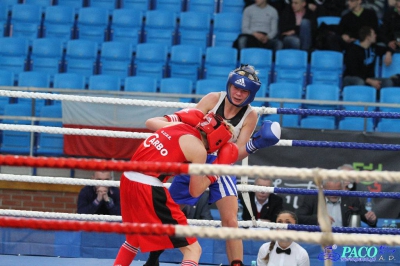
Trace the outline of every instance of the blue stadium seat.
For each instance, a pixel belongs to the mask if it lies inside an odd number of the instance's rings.
[[[321,26],[322,23],[325,23],[327,25],[339,25],[339,24],[341,17],[339,16],[321,16],[317,18],[317,25],[318,27]]]
[[[227,82],[225,77],[224,79],[205,79],[197,80],[196,85],[196,94],[202,94],[204,95],[213,92],[217,92],[224,91],[226,90],[226,86]]]
[[[2,142],[0,148],[0,153],[21,154],[30,154],[30,149],[31,133],[29,132],[2,130]],[[4,116],[20,116],[31,117],[31,106],[23,104],[7,104],[4,108]],[[31,120],[17,119],[3,119],[2,123],[7,124],[30,125]]]
[[[97,42],[100,48],[101,43],[108,40],[108,10],[104,8],[96,7],[85,7],[80,9],[77,22],[76,33],[77,31],[76,38],[83,40],[88,40],[92,41]]]
[[[154,93],[158,92],[157,91],[157,79],[152,77],[142,76],[132,76],[126,78],[125,81],[124,91]]]
[[[37,39],[33,40],[32,47],[32,51],[30,59],[30,70],[44,72],[50,75],[51,81],[55,73],[61,72],[62,61],[63,55],[63,45],[61,40],[52,38],[53,39],[44,38],[40,38],[42,39]]]
[[[6,5],[6,6],[8,10],[9,11],[11,12],[13,6],[18,4],[19,2],[19,0],[2,0],[2,2],[1,0],[2,4]]]
[[[52,6],[53,2],[53,0],[24,0],[24,4],[37,5],[41,7],[42,9],[42,13],[44,13],[46,8],[50,6]]]
[[[114,91],[120,91],[121,89],[121,80],[118,76],[112,75],[94,75],[89,78],[89,90],[93,90]]]
[[[301,128],[316,129],[329,129],[331,130],[335,129],[335,118],[333,117],[324,117],[314,116],[311,116],[301,119],[300,124]]]
[[[152,0],[120,0],[122,9],[134,9],[139,11],[143,11],[150,10]]]
[[[18,82],[18,86],[21,87],[25,87],[46,88],[50,88],[50,75],[44,72],[39,72],[32,71],[28,72],[23,72],[19,74]],[[46,104],[46,100],[44,99],[35,99],[35,115],[39,115],[40,109],[40,108]],[[26,98],[18,98],[18,103],[27,105],[32,106],[32,99]]]
[[[122,82],[127,76],[132,75],[132,47],[128,43],[118,42],[112,41],[114,42],[106,42],[102,44],[102,47],[100,59],[100,66],[99,66],[101,74],[111,75],[115,75],[120,77]]]
[[[153,9],[160,10],[167,10],[173,12],[177,14],[183,11],[184,9],[184,5],[185,1],[183,0],[154,0],[155,8]]]
[[[271,76],[273,64],[273,51],[268,49],[258,48],[245,48],[240,50],[240,64],[248,64],[253,65],[258,72],[258,76],[260,80],[263,84],[269,85],[271,81]]]
[[[54,76],[54,83],[53,87],[55,88],[64,89],[85,89],[85,85],[86,81],[85,80],[85,76],[79,74],[73,73],[59,73]]]
[[[43,22],[43,37],[48,38],[57,38],[62,40],[65,49],[67,41],[74,38],[75,34],[75,12],[73,7],[67,6],[50,6],[46,8],[44,21]]]
[[[182,78],[165,78],[161,80],[160,85],[160,93],[164,93],[183,94],[192,94],[193,83],[190,79]],[[189,102],[193,99],[189,98],[180,98],[179,100],[182,102]]]
[[[14,86],[14,73],[10,71],[0,69],[0,86]],[[0,97],[0,115],[3,115],[4,113],[4,106],[10,102],[10,98],[8,97],[3,97]]]
[[[67,42],[67,47],[65,59],[65,72],[72,73],[77,73],[85,76],[88,82],[88,77],[92,75],[97,73],[97,43],[92,41],[86,40],[71,40]]]
[[[274,82],[285,82],[300,83],[303,87],[306,83],[307,69],[307,52],[305,51],[293,49],[285,49],[276,51],[276,56],[274,72]]]
[[[217,1],[215,0],[188,0],[187,6],[187,10],[190,11],[201,12],[211,14],[213,14],[217,12]]]
[[[398,87],[384,87],[386,88],[381,88],[380,93],[380,103],[396,104],[400,103],[400,88]],[[391,107],[379,107],[379,110],[385,112],[400,112],[400,110],[399,108]]]
[[[41,37],[41,24],[42,12],[41,7],[36,5],[23,4],[19,4],[12,7],[12,13],[10,23],[10,36],[15,37],[27,38],[30,42],[34,39]]]
[[[261,84],[260,88],[257,92],[255,98],[265,98],[267,94],[267,85],[265,84]],[[251,106],[259,107],[264,106],[265,106],[265,101],[261,100],[254,100],[251,104]]]
[[[374,130],[373,121],[371,117],[366,120],[367,124],[365,126],[365,120],[364,118],[356,117],[345,117],[345,118],[339,121],[338,129],[341,130],[361,131],[371,132]]]
[[[43,133],[38,133],[36,154],[43,156],[62,156],[64,152],[63,151],[64,144],[63,139],[63,135],[59,134]],[[62,108],[60,104],[55,104],[57,105],[53,105],[43,106],[40,110],[40,118],[57,118],[62,119]],[[52,121],[39,121],[38,125],[41,126],[62,127],[62,122]]]
[[[206,53],[204,69],[204,78],[209,79],[219,79],[226,78],[230,71],[234,70],[237,66],[237,49],[230,47],[226,47],[222,46],[220,47],[209,47],[206,49]]]
[[[386,78],[388,78],[394,75],[399,74],[400,74],[400,54],[398,53],[394,53],[392,56],[392,64],[388,66],[387,66],[383,63],[382,64],[381,69],[382,72],[381,77]],[[382,58],[382,62],[384,63],[384,58]]]
[[[289,83],[272,83],[269,87],[269,97],[272,98],[289,99],[293,99],[302,100],[302,94],[303,90],[301,84]],[[299,127],[299,115],[282,115],[280,118],[280,115],[270,115],[266,118],[275,121],[279,121],[283,127]],[[279,108],[293,108],[297,109],[301,107],[301,103],[286,103],[274,102],[270,101],[269,104],[270,107]]]
[[[400,133],[400,121],[399,119],[395,119],[383,118],[377,125],[377,126],[375,130],[377,132]]]
[[[186,78],[192,81],[194,84],[200,76],[202,65],[202,52],[201,47],[190,45],[176,45],[171,48],[171,57],[169,67],[170,65],[170,76],[176,78]]]
[[[242,14],[240,13],[216,13],[214,16],[213,38],[212,42],[213,46],[227,46],[232,47],[232,45],[235,40],[241,32]]]
[[[7,36],[9,35],[8,20],[8,14],[9,10],[6,4],[0,3],[0,37]]]
[[[220,0],[219,5],[219,11],[220,13],[224,12],[233,13],[242,13],[244,8],[244,1],[242,0]]]
[[[207,13],[198,12],[192,11],[182,12],[180,15],[180,22],[178,31],[179,41],[180,44],[191,45],[196,45],[201,47],[204,55],[206,49],[210,44],[211,15]]]
[[[341,87],[342,83],[343,63],[343,53],[334,51],[324,51],[316,50],[318,51],[313,51],[311,55],[310,74],[311,84],[327,84],[336,85]]]
[[[112,14],[113,19],[110,28],[110,40],[115,41],[121,42],[125,42],[131,45],[133,51],[136,51],[136,47],[142,40],[143,13],[141,11],[133,9],[115,9]]]
[[[75,14],[78,14],[79,10],[83,7],[86,0],[57,0],[57,5],[60,6],[68,6],[74,8],[75,12]]]
[[[330,101],[339,101],[339,97],[340,91],[339,87],[334,85],[318,84],[310,84],[306,86],[306,90],[305,99],[307,100]],[[307,108],[314,109],[329,109],[327,110],[337,109],[337,105],[321,104],[307,104],[303,105]]]
[[[155,78],[159,81],[166,76],[166,72],[168,55],[168,46],[158,43],[142,43],[137,45],[137,50],[135,59],[134,63],[135,73],[136,76],[147,76]]]
[[[5,37],[0,39],[0,69],[11,71],[15,74],[15,82],[17,79],[19,73],[24,71],[27,67],[27,60],[28,54],[29,44],[28,40],[24,38]]]
[[[343,97],[343,101],[352,102],[360,102],[375,103],[376,101],[376,89],[370,86],[362,85],[353,85],[351,86],[345,86],[343,89],[342,95]],[[374,111],[376,107],[368,107],[366,110],[364,106],[357,106],[343,105],[344,110],[357,111]]]
[[[151,10],[146,12],[145,16],[146,18],[146,22],[144,28],[144,38],[145,42],[150,43],[160,43],[165,45],[169,48],[175,44],[176,30],[177,22],[176,18],[177,18],[175,13],[171,11],[165,10]]]
[[[118,4],[119,0],[88,0],[89,3],[88,6],[93,7],[97,7],[106,9],[109,11],[110,15],[114,9],[118,8]]]

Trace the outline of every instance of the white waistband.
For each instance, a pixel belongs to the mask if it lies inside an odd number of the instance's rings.
[[[140,173],[131,171],[129,172],[124,172],[125,177],[132,181],[137,182],[148,185],[154,186],[163,187],[163,184],[158,178]]]

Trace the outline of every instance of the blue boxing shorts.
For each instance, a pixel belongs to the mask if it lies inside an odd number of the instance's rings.
[[[174,177],[174,178],[169,189],[170,194],[174,201],[179,204],[187,204],[192,206],[196,205],[197,202],[201,196],[197,197],[192,197],[189,192],[190,175],[178,175]],[[229,196],[237,196],[236,180],[236,176],[221,175],[216,182],[209,186],[209,198],[208,202],[211,204],[219,200],[224,197]],[[216,156],[214,155],[208,155],[206,163],[211,163],[215,160]]]

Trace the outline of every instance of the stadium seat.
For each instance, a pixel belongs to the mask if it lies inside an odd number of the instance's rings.
[[[128,43],[132,46],[132,50],[136,52],[136,47],[142,40],[143,13],[141,11],[133,9],[115,9],[112,14],[112,22],[110,28],[110,40],[115,41]]]
[[[384,87],[386,88],[381,88],[380,93],[380,103],[397,104],[399,104],[400,102],[400,88],[398,87]],[[387,112],[400,112],[400,110],[399,108],[391,107],[379,107],[380,111]]]
[[[272,83],[269,87],[269,98],[289,99],[293,99],[302,100],[302,94],[303,90],[301,84],[289,83]],[[299,115],[270,115],[265,118],[275,121],[279,121],[283,127],[299,127]],[[279,108],[291,108],[298,109],[301,107],[301,103],[288,103],[290,102],[283,103],[270,101],[269,104],[270,107]]]
[[[345,117],[345,118],[339,121],[338,129],[341,130],[361,131],[371,132],[374,130],[373,126],[373,122],[372,118],[367,118],[366,122],[368,123],[365,126],[365,119],[360,117]]]
[[[15,154],[30,154],[31,133],[32,135],[34,133],[20,131],[2,130],[2,142],[0,148],[0,153]],[[31,117],[31,106],[23,104],[7,104],[4,108],[4,116],[20,116]],[[2,123],[6,124],[29,125],[31,124],[31,120],[17,119],[3,119]]]
[[[79,10],[83,7],[86,0],[57,0],[57,5],[60,6],[68,6],[74,8],[75,12],[75,14],[78,14]]]
[[[36,5],[23,4],[19,4],[12,7],[12,13],[10,23],[10,36],[15,37],[27,38],[30,42],[34,39],[41,37],[41,24],[42,12],[41,7]]]
[[[0,69],[11,71],[15,74],[15,82],[17,79],[19,73],[25,71],[27,68],[27,58],[28,56],[29,42],[24,38],[8,37],[0,38]]]
[[[179,41],[180,44],[189,45],[196,45],[201,47],[204,55],[206,48],[210,45],[211,15],[207,13],[198,12],[192,11],[182,12],[180,15],[180,22],[178,31]]]
[[[242,13],[244,8],[244,1],[242,0],[220,0],[219,5],[219,12],[221,13],[225,12],[232,13]]]
[[[114,9],[118,8],[118,4],[119,0],[88,0],[88,6],[93,7],[97,7],[107,9],[109,12],[110,15]]]
[[[104,8],[96,7],[84,7],[79,10],[79,15],[78,15],[76,31],[77,32],[76,37],[77,39],[93,41],[98,43],[100,49],[101,43],[108,40],[108,10]]]
[[[114,75],[94,75],[89,78],[89,90],[93,90],[112,91],[120,91],[121,89],[121,81],[119,77]]]
[[[9,12],[8,8],[6,4],[0,3],[0,37],[7,36],[9,35],[8,20],[8,12]]]
[[[341,17],[339,16],[321,16],[317,18],[317,25],[318,27],[321,26],[322,23],[325,23],[327,25],[339,25],[339,24]]]
[[[166,76],[166,72],[168,55],[168,46],[158,43],[142,43],[137,45],[137,50],[136,55],[134,63],[135,75],[138,76],[147,76],[155,78],[159,81]]]
[[[399,133],[400,133],[400,120],[398,119],[383,118],[377,125],[376,129],[374,130],[377,132]]]
[[[39,72],[32,71],[28,72],[21,72],[19,75],[18,82],[18,86],[21,87],[25,87],[46,88],[50,88],[50,75],[44,72]],[[40,109],[40,108],[46,104],[46,100],[44,99],[35,99],[35,115],[39,115]],[[31,106],[32,106],[32,99],[28,98],[18,98],[18,103],[21,104],[25,104]]]
[[[67,6],[50,6],[46,8],[44,21],[43,22],[43,38],[56,38],[62,40],[64,47],[66,47],[66,42],[71,39],[75,38],[75,12],[73,7]]]
[[[165,78],[161,80],[160,85],[160,93],[183,94],[192,94],[193,83],[190,79],[182,78]],[[181,102],[189,102],[193,99],[189,98],[179,98],[180,103]]]
[[[233,43],[241,32],[242,14],[240,13],[216,13],[214,16],[214,23],[212,41],[212,46],[227,46],[232,47]]]
[[[226,90],[226,86],[227,82],[225,77],[224,79],[205,79],[197,80],[196,85],[196,94],[199,94],[204,95],[213,92],[217,92],[224,91]]]
[[[61,40],[52,38],[53,39],[44,38],[40,38],[42,39],[37,39],[33,40],[32,47],[32,51],[30,59],[30,69],[33,71],[37,71],[44,72],[50,75],[50,79],[53,79],[54,74],[61,72],[62,61],[63,55],[63,45]]]
[[[223,46],[219,47],[209,47],[206,49],[206,53],[204,69],[204,79],[219,79],[226,78],[229,73],[237,67],[237,49],[230,47],[226,47]]]
[[[1,70],[0,68],[0,86],[14,86],[14,73],[6,70]],[[0,115],[3,115],[4,113],[4,106],[10,102],[10,98],[8,97],[3,97],[0,97]]]
[[[217,12],[217,1],[215,0],[186,0],[188,1],[187,6],[187,10],[190,11],[200,12],[204,13],[213,14]]]
[[[178,14],[184,10],[184,6],[185,2],[184,0],[154,0],[155,8],[153,9],[160,10],[167,10],[175,13]]]
[[[332,130],[335,129],[335,118],[333,117],[324,117],[314,116],[311,116],[301,119],[300,124],[301,128],[314,129],[328,129]]]
[[[2,0],[2,2],[1,0],[2,4],[6,5],[7,9],[7,10],[11,12],[13,6],[18,4],[19,2],[19,0]]]
[[[122,82],[125,77],[132,75],[132,47],[128,43],[118,42],[112,41],[114,42],[106,42],[102,44],[102,48],[101,52],[99,69],[101,74],[111,75],[115,75],[120,77]]]
[[[143,11],[150,10],[152,0],[120,0],[122,9],[134,9],[139,11]]]
[[[391,65],[387,66],[383,63],[382,64],[381,69],[382,74],[381,75],[382,78],[388,78],[394,75],[399,74],[400,74],[400,54],[398,53],[394,53],[392,56],[392,61]],[[382,62],[383,62],[384,62],[384,58],[382,58]]]
[[[311,56],[310,71],[310,83],[315,84],[327,84],[336,85],[341,87],[342,83],[343,63],[343,53],[334,51],[322,51],[318,50],[312,52]]]
[[[176,78],[186,78],[192,81],[194,84],[200,76],[202,65],[202,54],[201,47],[190,45],[176,45],[171,48],[171,57],[169,67],[170,65],[170,76]]]
[[[126,78],[125,81],[124,91],[137,92],[156,93],[157,91],[157,79],[152,77],[142,76],[132,76]]]
[[[43,133],[38,133],[36,154],[43,156],[63,156],[63,150],[64,144],[63,139],[63,135],[59,134]],[[40,110],[40,118],[57,118],[62,119],[62,109],[61,105],[58,104],[54,105],[43,106]],[[38,125],[41,126],[61,127],[63,126],[61,121],[57,122],[58,121],[39,121]]]
[[[261,84],[260,88],[257,92],[255,98],[265,98],[267,94],[267,85],[265,84]],[[258,107],[265,106],[265,101],[261,100],[255,100],[251,103],[251,107],[252,106]]]
[[[273,51],[268,49],[258,48],[245,48],[240,50],[240,64],[248,64],[253,65],[258,72],[258,76],[260,80],[263,84],[269,85],[271,81],[271,77],[273,62]]]
[[[41,7],[42,8],[41,12],[44,13],[46,8],[53,5],[53,0],[24,0],[24,4],[36,5]]]
[[[85,77],[82,75],[74,73],[59,73],[54,76],[54,83],[53,87],[55,88],[64,89],[85,89]]]
[[[340,91],[339,87],[334,85],[318,84],[310,84],[306,86],[306,90],[305,99],[307,100],[330,101],[339,101],[339,95]],[[307,104],[303,105],[307,108],[314,109],[329,109],[327,110],[337,109],[337,105],[323,104]]]
[[[293,49],[285,49],[276,51],[276,57],[274,71],[274,82],[289,82],[301,84],[304,87],[306,83],[307,69],[307,52],[305,51]]]
[[[357,102],[376,103],[376,89],[370,86],[362,85],[353,85],[349,86],[345,86],[343,89],[342,95],[343,97],[343,101],[348,102]],[[365,110],[365,106],[359,106],[343,105],[344,110],[357,111],[374,111],[376,107],[371,107],[371,106],[366,109]]]
[[[65,72],[72,73],[77,73],[85,76],[88,82],[88,77],[92,75],[97,73],[97,47],[98,47],[97,43],[92,41],[86,40],[71,40],[67,42],[67,47],[65,59]]]
[[[177,23],[176,15],[174,12],[166,10],[151,10],[146,12],[145,16],[146,18],[146,22],[144,28],[144,41],[148,43],[159,43],[167,45],[168,49],[175,44],[176,29]]]

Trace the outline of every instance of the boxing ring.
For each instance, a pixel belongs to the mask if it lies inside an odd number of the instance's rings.
[[[322,251],[324,247],[347,246],[384,246],[394,252],[390,247],[400,246],[400,229],[362,228],[332,228],[327,218],[325,206],[320,204],[318,216],[320,226],[291,225],[262,222],[242,221],[238,223],[242,227],[255,227],[257,230],[239,228],[237,229],[220,227],[220,221],[203,221],[189,220],[190,227],[182,226],[142,224],[122,224],[119,216],[88,215],[11,210],[0,209],[0,227],[5,228],[60,231],[69,232],[94,232],[123,234],[128,233],[157,234],[165,234],[173,236],[195,236],[201,239],[212,239],[221,240],[237,238],[245,240],[267,241],[271,239],[280,240],[290,239],[299,242],[319,245],[322,253],[319,265],[352,265],[350,264],[339,264]],[[227,174],[239,176],[296,179],[300,181],[314,181],[318,187],[324,180],[333,179],[356,182],[367,181],[378,181],[388,183],[400,183],[400,172],[387,171],[375,172],[344,171],[315,168],[300,168],[265,166],[233,165],[235,166],[215,165],[140,163],[117,160],[100,160],[75,158],[34,157],[24,156],[0,155],[0,166],[68,168],[87,170],[120,171],[144,171],[150,169],[163,173],[213,174]],[[194,106],[193,104],[95,97],[12,91],[0,91],[0,96],[11,97],[75,101],[95,103],[175,107],[179,108]],[[0,124],[0,129],[44,133],[75,135],[82,135],[144,139],[149,133],[62,128],[39,126]],[[294,140],[281,140],[276,146],[297,147],[330,148],[373,150],[400,151],[400,145],[392,144],[374,144],[364,143]],[[400,113],[320,110],[311,110],[257,107],[258,114],[303,114],[329,116],[400,118]],[[57,177],[0,174],[0,180],[11,182],[32,182],[52,184],[119,186],[119,181],[104,181]],[[318,195],[320,203],[324,195],[322,190],[259,187],[245,184],[237,186],[239,191],[263,191],[271,193]],[[394,192],[381,193],[350,191],[331,191],[325,193],[332,195],[399,199],[400,193]],[[0,255],[0,264],[5,263],[23,265],[23,257],[17,257]],[[94,260],[95,265],[110,265],[114,259],[100,261]],[[36,258],[41,265],[46,265],[45,259]],[[56,265],[63,265],[60,257]],[[143,262],[136,261],[134,265],[142,265]],[[84,265],[92,265],[87,260]],[[258,230],[261,228],[273,230]],[[244,261],[246,265],[250,262]]]

